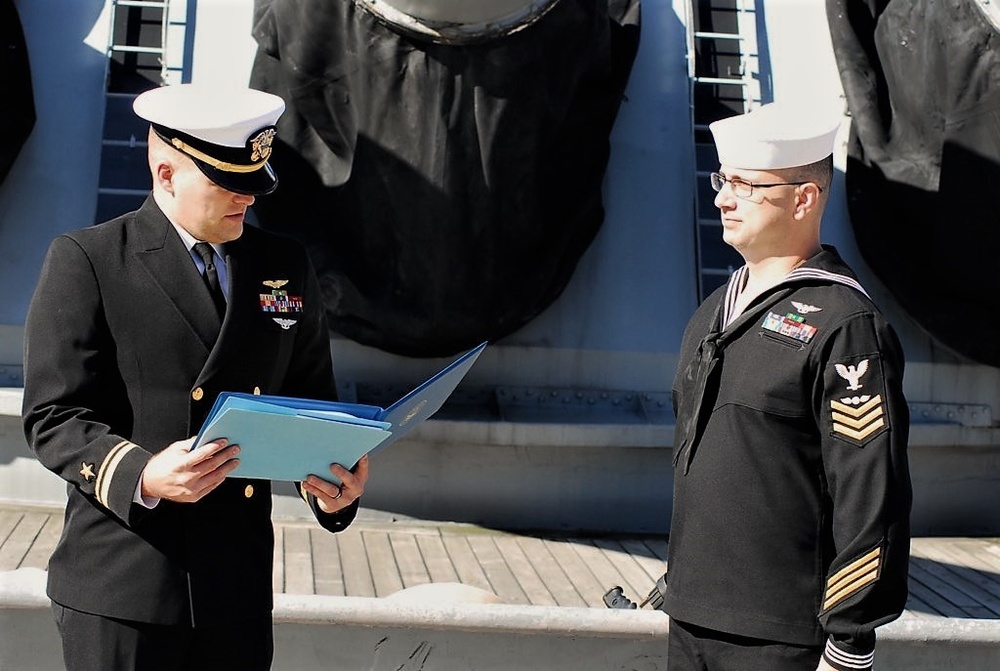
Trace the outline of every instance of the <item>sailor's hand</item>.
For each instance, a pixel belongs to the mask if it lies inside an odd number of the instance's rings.
[[[311,474],[302,484],[302,488],[307,492],[316,496],[319,509],[328,514],[337,512],[345,508],[362,496],[368,478],[369,468],[369,461],[367,456],[363,456],[358,462],[353,469],[349,470],[338,464],[331,464],[330,473],[340,481],[340,486]]]
[[[817,671],[837,671],[830,665],[822,658],[821,658],[817,667]]]
[[[147,462],[141,477],[141,493],[143,497],[169,500],[177,502],[196,502],[221,484],[227,475],[237,467],[239,462],[235,458],[240,449],[238,445],[229,445],[225,438],[216,440],[192,450],[193,438],[175,442],[156,454]]]

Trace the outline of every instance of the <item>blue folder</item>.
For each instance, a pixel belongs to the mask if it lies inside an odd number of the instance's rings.
[[[227,438],[230,444],[240,444],[240,465],[230,473],[230,477],[300,481],[310,474],[336,482],[328,467],[333,462],[352,468],[362,456],[383,448],[399,439],[440,409],[486,346],[485,341],[459,358],[386,409],[370,405],[289,397],[227,392],[220,393],[193,444],[198,447],[218,438]]]

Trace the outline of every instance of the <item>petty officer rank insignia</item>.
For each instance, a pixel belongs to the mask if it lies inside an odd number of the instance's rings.
[[[818,329],[814,326],[805,323],[805,318],[797,314],[790,312],[783,316],[773,312],[769,312],[760,326],[765,329],[807,344],[815,335]]]
[[[888,430],[887,419],[884,406],[885,392],[879,357],[874,354],[847,360],[828,363],[824,383],[829,426],[832,435],[857,446],[862,447],[875,437]]]

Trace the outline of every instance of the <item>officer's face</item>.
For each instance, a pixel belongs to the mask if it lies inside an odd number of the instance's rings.
[[[713,202],[719,208],[723,227],[723,240],[738,251],[749,262],[772,256],[781,255],[794,235],[791,226],[795,223],[792,216],[794,210],[797,187],[792,185],[763,188],[753,188],[749,197],[738,197],[730,183],[725,183]],[[724,165],[718,171],[729,180],[734,179],[753,184],[771,184],[789,181],[788,177],[777,172],[759,171],[732,168]]]
[[[174,210],[177,222],[197,239],[212,243],[224,243],[237,239],[242,233],[246,210],[256,199],[252,196],[239,194],[225,190],[208,179],[189,159],[179,163],[174,173],[173,182]]]

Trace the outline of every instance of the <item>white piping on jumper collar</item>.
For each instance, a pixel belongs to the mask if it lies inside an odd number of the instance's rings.
[[[798,267],[789,272],[777,286],[798,279],[817,279],[842,284],[858,291],[870,299],[869,294],[857,280],[846,275],[815,268]],[[725,298],[723,317],[723,328],[727,328],[740,314],[735,314],[734,307],[739,296],[745,288],[749,278],[749,272],[747,266],[743,266],[734,272],[729,281]]]

